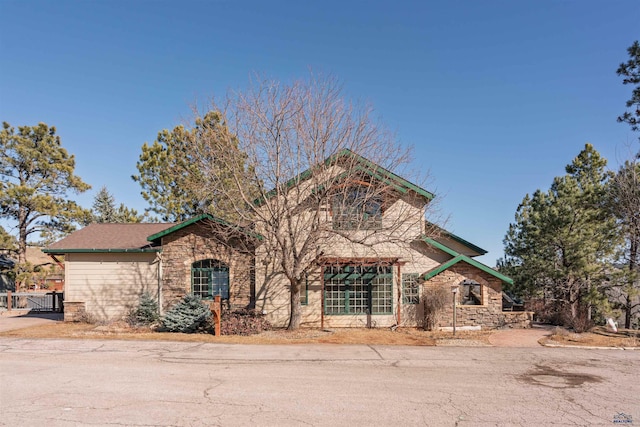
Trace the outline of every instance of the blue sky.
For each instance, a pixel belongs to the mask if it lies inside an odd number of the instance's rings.
[[[284,81],[307,76],[309,68],[333,74],[343,81],[347,96],[372,103],[386,125],[395,131],[402,144],[414,146],[413,168],[430,170],[432,181],[428,189],[436,192],[449,230],[490,251],[480,260],[492,266],[502,254],[502,239],[524,194],[549,187],[554,176],[564,174],[564,167],[590,141],[615,169],[638,139],[626,125],[615,122],[631,92],[614,73],[619,63],[627,60],[626,48],[640,37],[640,1],[539,0],[535,1],[322,1],[161,1],[157,0],[47,1],[0,0],[0,119],[16,126],[42,122],[56,126],[64,147],[76,157],[76,173],[94,188],[75,199],[89,208],[97,191],[105,184],[118,201],[141,211],[146,207],[137,184],[130,179],[144,141],[153,142],[159,130],[181,124],[190,114],[190,104],[245,87],[253,71]]]

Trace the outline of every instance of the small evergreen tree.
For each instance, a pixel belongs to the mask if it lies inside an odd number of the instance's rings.
[[[150,325],[159,321],[160,320],[158,303],[149,293],[145,292],[140,297],[138,307],[131,312],[128,319],[131,324],[136,325]]]
[[[114,198],[105,186],[103,186],[94,198],[92,218],[91,217],[91,222],[100,223],[138,223],[144,221],[144,215],[139,215],[135,209],[127,208],[122,202],[118,208],[116,207]]]
[[[184,298],[166,313],[162,320],[161,331],[189,333],[193,333],[205,327],[208,319],[211,315],[210,308],[203,304],[200,298],[192,294],[186,294]]]

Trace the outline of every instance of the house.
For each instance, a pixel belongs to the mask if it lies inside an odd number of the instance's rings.
[[[425,220],[425,210],[434,195],[426,190],[345,149],[334,157],[327,174],[329,185],[310,179],[312,172],[306,171],[286,185],[303,195],[295,220],[304,226],[308,208],[304,198],[335,187],[340,189],[340,196],[327,196],[315,212],[313,232],[321,233],[315,249],[316,255],[305,271],[301,300],[301,325],[311,327],[361,327],[420,326],[424,318],[423,300],[427,289],[444,286],[450,293],[453,285],[457,288],[457,326],[494,328],[509,324],[527,325],[531,318],[530,313],[502,312],[502,283],[511,283],[511,279],[473,258],[487,253],[483,249],[451,233],[433,226]],[[167,309],[189,291],[207,300],[219,294],[229,308],[257,308],[276,326],[287,326],[290,314],[290,282],[283,273],[277,252],[259,223],[245,229],[209,215],[201,215],[180,223],[162,224],[92,224],[51,245],[44,252],[65,257],[65,320],[72,320],[84,311],[101,320],[121,317],[136,304],[140,293],[149,292],[156,296],[163,310]],[[453,303],[446,308],[437,326],[451,327]],[[383,190],[363,203],[364,193],[373,188]],[[348,170],[357,170],[357,179],[345,178]],[[347,169],[346,162],[358,164],[357,169]],[[267,197],[282,197],[274,192]]]

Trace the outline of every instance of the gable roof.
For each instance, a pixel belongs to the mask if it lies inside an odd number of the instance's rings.
[[[203,214],[199,215],[167,228],[147,237],[148,242],[149,241],[160,245],[160,239],[165,236],[175,232],[188,226],[200,221],[207,220],[229,227],[235,229],[241,233],[261,240],[264,238],[261,235],[245,228],[209,214]]]
[[[513,279],[510,278],[502,274],[496,270],[465,255],[461,254],[439,242],[425,236],[422,237],[423,241],[431,246],[436,248],[452,256],[452,259],[429,271],[422,276],[424,280],[428,280],[436,276],[459,262],[464,262],[473,266],[495,277],[508,284],[513,284]]]
[[[151,252],[160,251],[159,247],[147,241],[147,236],[157,233],[174,225],[176,223],[119,223],[115,224],[109,223],[95,223],[74,232],[68,236],[44,249],[43,252],[53,254],[92,252]]]
[[[338,164],[345,159],[352,159],[358,164],[354,169],[389,185],[404,195],[410,190],[431,201],[436,195],[410,182],[396,174],[356,153],[349,149],[345,148],[325,159],[324,163],[326,167],[333,164]],[[305,180],[309,179],[313,173],[312,169],[308,169],[287,181],[283,187],[290,188]],[[264,200],[272,197],[277,194],[277,189],[274,188],[253,202],[258,205],[264,204]]]
[[[485,255],[488,251],[460,237],[449,231],[444,229],[437,225],[427,221],[426,226],[427,228],[431,227],[436,229],[444,238],[448,238],[460,244],[476,254],[477,255],[471,255],[467,253],[466,256],[478,256]],[[442,242],[438,242],[445,246],[447,245]],[[438,240],[437,236],[434,240]]]

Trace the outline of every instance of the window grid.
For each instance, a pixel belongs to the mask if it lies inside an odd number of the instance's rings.
[[[220,295],[222,299],[229,299],[229,269],[227,265],[219,260],[211,259],[205,259],[193,263],[191,271],[191,292],[202,299],[213,299],[213,296]]]
[[[353,187],[348,189],[344,193],[334,197],[332,205],[332,220],[333,228],[337,230],[361,230],[382,229],[382,201],[380,195],[369,194],[369,189],[362,187]]]
[[[303,305],[308,305],[308,284],[309,286],[308,274],[305,274],[305,280],[304,280],[300,294],[300,304]]]
[[[208,277],[208,271],[203,269],[199,269],[197,270],[193,270],[192,275],[193,276],[192,283],[192,293],[202,299],[210,299],[211,297],[209,290]]]
[[[325,314],[393,314],[393,276],[392,267],[362,266],[330,266],[325,268]]]
[[[419,304],[419,287],[418,283],[419,273],[406,273],[402,275],[402,300],[403,304]]]

